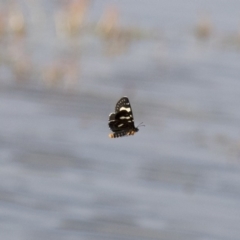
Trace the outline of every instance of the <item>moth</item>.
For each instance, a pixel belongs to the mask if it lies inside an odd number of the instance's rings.
[[[140,124],[138,127],[135,127],[134,122],[133,114],[132,110],[128,97],[125,96],[120,99],[117,103],[115,109],[115,113],[110,113],[109,117],[109,121],[108,124],[113,133],[110,133],[109,136],[111,138],[115,138],[120,137],[133,135],[140,130],[137,128],[140,126],[145,126]]]

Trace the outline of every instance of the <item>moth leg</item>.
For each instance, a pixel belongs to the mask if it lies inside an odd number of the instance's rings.
[[[110,137],[108,138],[114,138],[114,134],[112,133],[111,132],[108,136]]]

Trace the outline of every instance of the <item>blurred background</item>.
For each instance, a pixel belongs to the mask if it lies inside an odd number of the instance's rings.
[[[236,0],[204,0],[200,1],[186,0],[43,0],[0,0],[0,239],[39,240],[45,239],[70,240],[114,239],[118,240],[137,239],[192,240],[238,240],[240,235],[240,110],[240,2]],[[137,126],[141,121],[146,125],[134,136],[117,139],[109,139],[108,114],[114,111],[116,102],[123,96],[129,96]]]

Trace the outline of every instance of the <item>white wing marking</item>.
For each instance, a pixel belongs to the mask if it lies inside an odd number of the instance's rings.
[[[132,111],[131,110],[131,108],[128,108],[122,107],[121,106],[120,111],[125,110],[128,112]]]

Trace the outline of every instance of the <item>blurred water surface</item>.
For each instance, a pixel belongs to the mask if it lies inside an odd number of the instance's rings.
[[[1,61],[0,72],[0,230],[1,239],[35,240],[50,239],[105,239],[226,240],[238,240],[240,235],[240,167],[239,163],[240,151],[239,125],[240,79],[239,1],[189,1],[128,0],[114,1],[101,0],[89,1],[50,1],[24,0],[18,1],[1,1],[0,34]],[[114,110],[117,100],[124,95],[129,97],[137,124],[143,121],[146,125],[135,136],[109,140],[108,115]]]

